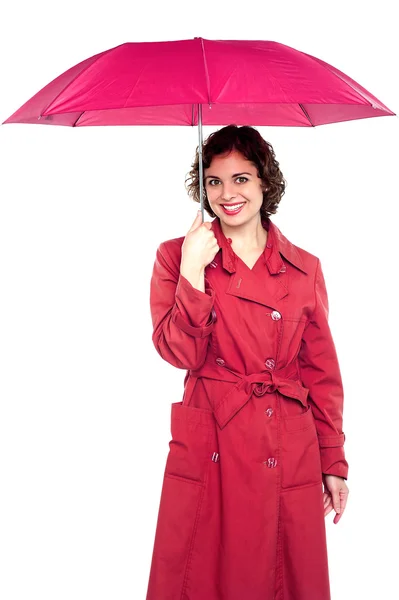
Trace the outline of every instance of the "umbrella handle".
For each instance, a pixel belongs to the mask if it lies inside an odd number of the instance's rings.
[[[200,206],[202,217],[202,223],[204,222],[204,218],[203,195],[203,172],[202,149],[202,105],[198,103],[198,126],[199,142],[198,146],[199,152],[199,179],[200,201]]]

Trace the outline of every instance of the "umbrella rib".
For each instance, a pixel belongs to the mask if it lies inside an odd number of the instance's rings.
[[[83,112],[81,112],[73,124],[72,127],[76,127],[77,123],[81,117],[82,117],[85,112],[84,110]]]
[[[312,126],[312,127],[316,127],[315,126],[311,120],[309,115],[306,110],[300,102],[299,105],[299,106]]]

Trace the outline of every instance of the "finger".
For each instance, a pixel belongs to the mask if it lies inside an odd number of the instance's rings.
[[[333,509],[333,507],[331,503],[324,511],[324,516],[326,517]]]
[[[333,520],[334,524],[337,524],[342,517],[346,507],[349,490],[345,489],[340,491],[340,513],[336,514]]]
[[[332,499],[333,507],[337,514],[339,514],[341,511],[341,500],[339,490],[333,490],[332,493]]]
[[[333,521],[334,524],[337,524],[339,522],[343,515],[344,511],[341,506],[341,511],[340,513],[335,515]]]
[[[199,210],[189,230],[189,232],[193,231],[194,230],[201,224],[202,224],[202,214],[200,210]]]
[[[342,514],[346,507],[348,498],[348,491],[344,490],[345,491],[341,491],[340,495],[341,501],[341,514]]]

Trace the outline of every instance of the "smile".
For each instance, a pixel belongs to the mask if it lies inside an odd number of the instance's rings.
[[[245,203],[246,202],[238,204],[230,205],[221,205],[225,214],[238,214],[241,210]]]

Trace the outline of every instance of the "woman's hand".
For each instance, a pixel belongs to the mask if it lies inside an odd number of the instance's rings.
[[[324,516],[326,516],[334,509],[336,513],[333,521],[336,525],[342,516],[345,509],[348,497],[349,491],[344,478],[338,476],[323,474],[324,491],[323,494],[324,510],[325,508]]]
[[[181,269],[184,268],[184,272],[201,271],[213,260],[216,254],[220,250],[215,236],[211,228],[212,222],[202,222],[201,212],[199,210],[197,215],[184,239],[182,246]]]

